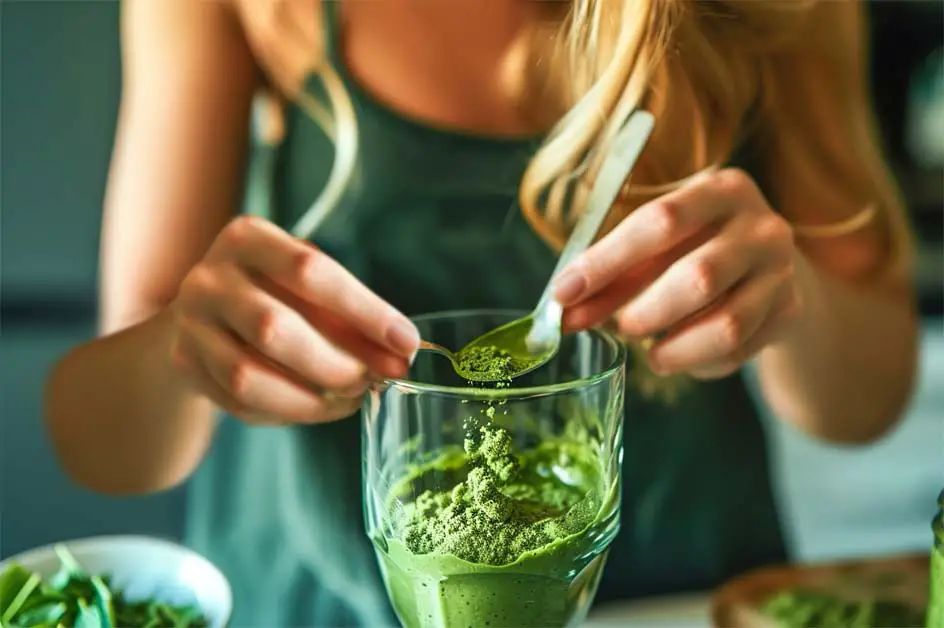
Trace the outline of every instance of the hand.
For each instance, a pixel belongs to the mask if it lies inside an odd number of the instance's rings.
[[[801,300],[794,272],[797,255],[789,225],[771,209],[756,185],[743,171],[729,169],[696,178],[688,185],[640,207],[566,269],[557,282],[556,296],[565,307],[565,328],[578,329],[596,325],[614,315],[620,333],[634,339],[657,338],[648,353],[651,368],[658,374],[686,373],[702,379],[727,376],[766,345],[776,340],[800,310]]]
[[[419,335],[411,321],[365,287],[329,256],[261,219],[241,216],[228,225],[215,241],[204,259],[189,272],[171,309],[177,326],[173,350],[174,361],[204,394],[228,412],[250,423],[319,422],[342,418],[355,411],[372,375],[402,378],[419,344]]]

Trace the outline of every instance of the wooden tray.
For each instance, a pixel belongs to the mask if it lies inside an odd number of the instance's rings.
[[[776,624],[761,614],[760,607],[767,599],[780,592],[799,587],[811,588],[849,599],[871,599],[876,597],[899,600],[922,610],[927,604],[929,581],[929,554],[919,554],[866,560],[808,565],[786,565],[755,570],[728,582],[713,595],[711,606],[711,621],[716,628],[777,628]]]

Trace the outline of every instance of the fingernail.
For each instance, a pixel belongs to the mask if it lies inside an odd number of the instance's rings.
[[[405,357],[412,358],[416,353],[420,340],[419,334],[415,326],[407,320],[399,320],[393,324],[387,333],[386,338],[387,341],[393,349]]]
[[[586,288],[586,281],[582,275],[575,271],[567,271],[557,279],[555,283],[555,296],[562,305],[567,305],[574,302],[582,295]]]

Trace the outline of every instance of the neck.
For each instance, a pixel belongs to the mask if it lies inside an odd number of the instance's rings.
[[[436,124],[473,132],[508,135],[529,134],[534,131],[522,117],[501,83],[501,69],[511,47],[526,26],[535,20],[541,4],[516,0],[478,0],[474,2],[451,2],[440,0],[410,0],[409,4],[388,0],[348,1],[341,4],[343,57],[351,74],[373,95],[404,114]]]

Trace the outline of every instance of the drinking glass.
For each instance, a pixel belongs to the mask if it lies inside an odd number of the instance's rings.
[[[591,330],[565,336],[554,360],[504,387],[478,387],[459,378],[448,360],[430,352],[421,352],[404,380],[388,380],[370,390],[362,410],[363,423],[364,507],[367,531],[374,545],[387,590],[400,621],[407,628],[450,628],[462,626],[569,627],[582,623],[594,597],[609,545],[619,529],[625,347],[604,331]],[[593,459],[593,473],[583,474],[566,465],[567,460],[550,460],[538,472],[585,491],[583,499],[597,515],[583,532],[528,553],[507,564],[480,564],[437,552],[413,553],[408,549],[396,515],[426,491],[450,491],[467,477],[465,467],[439,467],[429,464],[449,452],[462,451],[468,420],[490,407],[489,421],[509,432],[514,455],[531,453],[544,442],[581,442]],[[423,338],[456,350],[487,331],[527,314],[513,311],[476,310],[425,315],[414,319]]]

